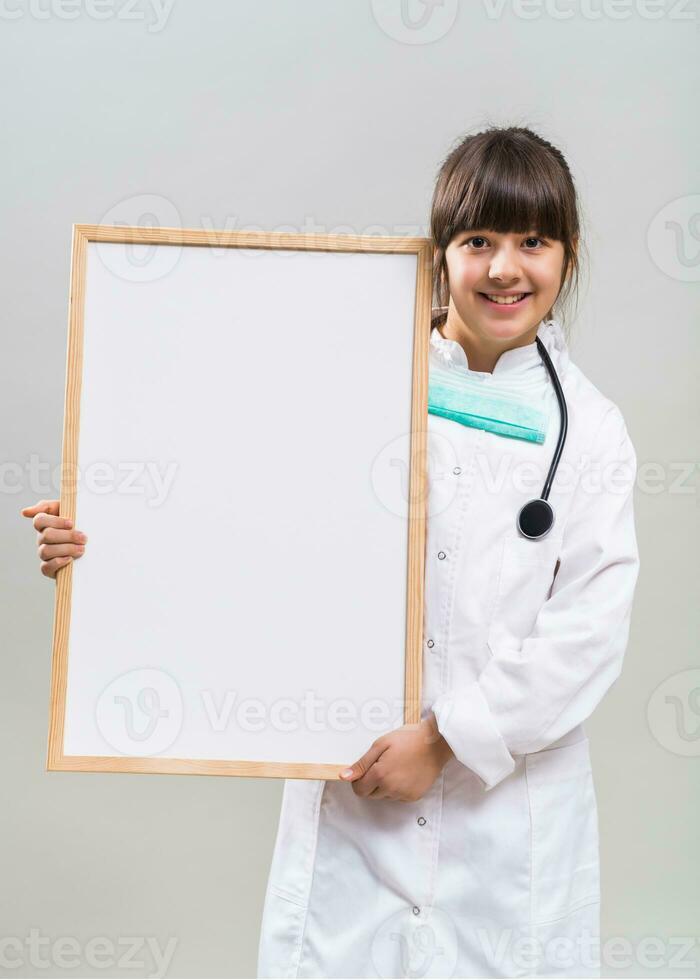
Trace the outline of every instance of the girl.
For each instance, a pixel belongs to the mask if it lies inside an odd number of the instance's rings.
[[[599,867],[597,810],[587,735],[583,725],[621,671],[639,565],[633,511],[636,458],[621,411],[572,364],[556,313],[578,278],[579,219],[575,187],[563,154],[528,128],[492,128],[461,140],[440,168],[431,213],[437,307],[430,334],[429,495],[426,549],[422,721],[379,737],[338,781],[287,779],[263,912],[258,968],[259,977],[425,977],[599,976]],[[545,346],[569,407],[566,439],[549,497],[556,519],[546,536],[531,538],[520,533],[516,520],[523,504],[541,494],[556,447],[561,424],[556,391],[537,341]],[[76,555],[80,541],[58,516],[58,501],[42,502],[22,512],[34,519],[45,574]]]

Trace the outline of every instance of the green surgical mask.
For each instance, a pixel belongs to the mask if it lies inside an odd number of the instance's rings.
[[[482,429],[501,435],[537,443],[544,443],[547,430],[548,412],[544,410],[542,395],[529,390],[518,397],[504,387],[489,383],[472,379],[464,372],[455,378],[455,372],[441,368],[431,362],[429,373],[428,412],[457,422],[464,425]]]

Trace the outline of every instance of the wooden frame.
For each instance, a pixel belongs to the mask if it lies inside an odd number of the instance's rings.
[[[239,231],[207,231],[195,229],[122,227],[76,224],[73,228],[63,439],[63,463],[59,513],[75,522],[78,493],[79,440],[84,348],[87,255],[91,243],[250,249],[283,249],[322,252],[393,253],[416,256],[410,424],[410,487],[408,499],[404,708],[404,724],[420,722],[426,503],[426,464],[428,357],[432,286],[432,247],[429,239],[339,235],[311,235]],[[339,770],[354,760],[347,758],[336,763],[252,761],[217,758],[174,758],[162,755],[85,755],[64,753],[73,580],[76,563],[70,562],[57,573],[55,598],[47,769],[55,771],[123,772],[329,779],[337,779]]]

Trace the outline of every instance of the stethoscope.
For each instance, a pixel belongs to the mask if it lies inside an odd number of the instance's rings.
[[[517,519],[518,529],[523,536],[532,539],[541,539],[550,531],[555,519],[554,511],[548,500],[551,487],[563,449],[568,426],[568,415],[566,401],[555,368],[541,339],[537,336],[536,341],[539,352],[551,379],[559,405],[561,422],[557,444],[546,480],[540,497],[529,501],[520,509]]]

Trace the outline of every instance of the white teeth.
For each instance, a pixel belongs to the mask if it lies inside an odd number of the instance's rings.
[[[522,299],[527,293],[510,296],[500,296],[487,294],[487,298],[492,301],[504,305],[509,305]]]

